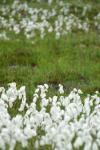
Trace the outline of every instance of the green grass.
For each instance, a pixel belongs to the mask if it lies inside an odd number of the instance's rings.
[[[13,40],[5,41],[0,41],[0,86],[5,86],[7,83],[15,81],[18,85],[19,86],[24,84],[27,88],[28,96],[32,96],[35,87],[39,84],[47,83],[53,86],[54,90],[56,90],[57,84],[61,83],[62,84],[63,84],[67,93],[75,87],[77,88],[81,88],[84,92],[90,93],[95,91],[98,90],[100,91],[100,43],[99,38],[100,40],[100,35],[94,32],[90,32],[89,34],[79,32],[81,33],[74,34],[70,34],[66,37],[60,38],[62,39],[57,40],[56,41],[52,34],[45,37],[42,41],[39,37],[34,40],[25,40],[24,36],[17,38],[19,39],[13,38]]]

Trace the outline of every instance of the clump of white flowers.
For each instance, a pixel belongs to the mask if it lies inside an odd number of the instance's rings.
[[[1,33],[0,34],[0,40],[9,40],[9,39],[6,34],[7,33],[3,32]]]
[[[38,0],[34,1],[38,4],[39,3],[45,3],[47,7],[43,8],[41,4],[39,4],[39,7],[33,7],[28,4],[30,3],[19,1],[21,0],[15,0],[10,4],[6,4],[6,2],[1,5],[0,6],[0,30],[7,31],[11,31],[17,34],[23,33],[26,38],[34,38],[37,34],[38,33],[39,34],[41,38],[43,38],[48,34],[52,33],[54,34],[56,39],[58,39],[62,36],[67,35],[69,32],[80,31],[88,32],[91,28],[98,30],[100,30],[100,12],[98,11],[97,13],[93,13],[93,8],[94,7],[89,4],[85,6],[81,6],[79,7],[70,3],[67,3],[63,0],[55,0],[57,1],[50,0],[44,1],[46,0]],[[92,18],[91,16],[92,13]]]
[[[29,105],[26,100],[26,95],[25,86],[23,86],[18,90],[15,83],[11,83],[8,85],[8,89],[3,88],[5,87],[0,87],[0,149],[5,150],[7,145],[10,150],[15,150],[16,144],[20,143],[22,147],[28,147],[29,141],[30,139],[34,146],[33,149],[37,149],[41,146],[45,147],[46,145],[51,146],[55,150],[70,150],[83,148],[81,149],[86,150],[100,150],[100,98],[97,90],[93,96],[87,95],[87,97],[83,99],[82,92],[81,90],[73,89],[67,97],[63,87],[60,83],[57,95],[50,97],[48,93],[50,87],[46,84],[37,86],[37,88],[34,93],[33,98]],[[16,113],[14,116],[10,110],[15,109]],[[15,103],[18,103],[18,107],[19,108],[15,107]],[[42,131],[43,132],[39,132],[39,130]]]

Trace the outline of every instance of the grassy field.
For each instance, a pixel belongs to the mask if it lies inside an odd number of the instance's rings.
[[[57,40],[52,33],[48,35],[42,39],[38,36],[33,39],[26,39],[23,34],[17,35],[11,32],[7,32],[11,38],[10,40],[0,40],[0,87],[2,86],[7,87],[7,84],[11,82],[16,82],[18,87],[24,85],[26,86],[27,100],[29,102],[31,101],[35,89],[38,85],[46,83],[51,87],[51,93],[55,93],[58,89],[58,85],[59,83],[63,85],[67,94],[74,88],[78,88],[82,90],[86,94],[93,94],[97,89],[100,93],[100,30],[99,32],[95,30],[90,29],[89,33],[81,32],[79,31],[74,33],[70,33],[66,36],[64,36]],[[100,2],[99,0],[91,2],[87,0],[83,2],[81,1],[76,1],[80,3],[76,4],[74,0],[68,0],[68,2],[71,2],[76,5],[85,5],[85,2],[90,2],[90,4],[94,6],[94,13],[99,10],[100,6]],[[29,147],[23,150],[31,150],[34,148],[30,140]],[[19,143],[14,150],[22,150],[22,149]],[[45,150],[51,150],[51,147],[46,146]],[[15,113],[15,107],[10,111]],[[37,4],[32,3],[34,8]],[[11,0],[6,2],[9,3],[13,1]],[[44,3],[43,7],[47,7]],[[40,150],[44,149],[40,147]],[[41,131],[39,133],[41,136]]]
[[[100,34],[93,32],[88,33],[90,34],[82,33],[70,34],[66,37],[60,38],[62,39],[56,40],[53,36],[53,35],[47,37],[42,40],[38,38],[32,41],[33,40],[26,40],[23,36],[16,39],[16,37],[13,37],[13,40],[5,41],[0,41],[0,85],[3,86],[10,82],[11,82],[15,81],[19,86],[24,84],[27,88],[28,94],[30,95],[32,94],[35,87],[39,84],[47,83],[53,87],[56,91],[57,84],[62,83],[66,89],[67,93],[75,87],[80,88],[87,93],[90,93],[100,89]]]
[[[97,31],[92,30],[88,32],[90,33],[85,33],[81,32],[71,33],[68,35],[64,37],[62,37],[58,40],[56,40],[53,34],[46,36],[43,40],[38,37],[34,39],[28,40],[22,35],[17,36],[13,33],[9,33],[12,38],[11,40],[5,41],[0,40],[0,86],[5,86],[7,83],[16,81],[15,82],[19,85],[17,86],[24,85],[27,87],[27,92],[29,96],[32,96],[35,87],[39,84],[47,83],[56,91],[57,86],[59,83],[63,84],[67,93],[75,87],[77,88],[81,88],[84,92],[89,93],[91,93],[97,90],[99,90],[100,92],[100,35]],[[95,15],[95,11],[99,10],[99,1],[93,2],[88,1],[93,5],[94,9],[94,13]],[[76,4],[86,5],[87,1],[85,1],[86,3],[79,1],[80,2]],[[36,4],[32,3],[31,5],[36,6]],[[75,2],[73,1],[69,1],[73,3]]]

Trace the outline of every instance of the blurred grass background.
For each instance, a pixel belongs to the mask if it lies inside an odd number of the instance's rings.
[[[47,83],[52,87],[55,92],[59,83],[63,84],[67,93],[74,88],[81,88],[84,92],[88,93],[92,93],[99,89],[100,92],[100,34],[92,29],[89,33],[85,33],[81,32],[71,33],[64,37],[62,37],[58,40],[56,40],[53,34],[47,35],[44,39],[40,39],[38,36],[34,39],[27,39],[22,35],[17,36],[13,33],[9,33],[13,40],[4,41],[0,40],[0,86],[6,86],[10,82],[16,82],[18,86],[25,85],[27,91],[28,97],[32,97],[33,92],[37,85]],[[90,3],[94,8],[94,14],[100,7],[100,0],[85,1],[77,0],[77,2],[73,0],[67,0],[75,5],[84,5]],[[34,5],[32,6],[35,7],[36,3],[30,1],[30,5]],[[12,0],[8,0],[7,3],[13,2]],[[38,4],[38,8],[39,6],[41,4]]]

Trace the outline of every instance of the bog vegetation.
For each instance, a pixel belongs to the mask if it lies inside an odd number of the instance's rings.
[[[100,94],[99,96],[100,88],[100,0],[91,1],[87,0],[66,0],[27,0],[23,1],[17,0],[2,0],[0,3],[0,88],[0,149],[3,150],[67,150],[100,150]],[[17,82],[18,89],[16,86]]]

